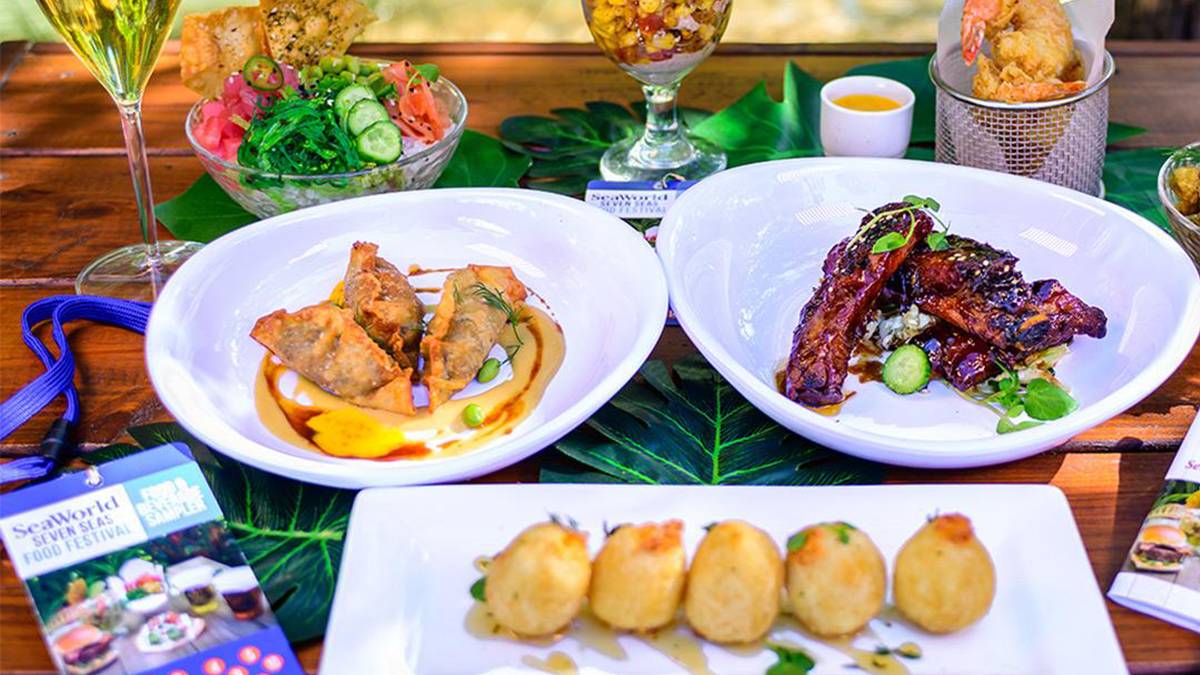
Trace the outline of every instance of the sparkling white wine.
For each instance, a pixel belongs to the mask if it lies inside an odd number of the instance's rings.
[[[41,9],[72,50],[119,103],[133,103],[139,99],[152,72],[181,0],[38,0]]]

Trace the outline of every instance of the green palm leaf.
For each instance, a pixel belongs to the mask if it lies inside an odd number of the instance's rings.
[[[751,405],[699,356],[694,354],[678,361],[671,372],[662,361],[649,361],[641,368],[641,377],[632,382],[582,426],[556,445],[561,452],[587,468],[572,470],[565,464],[546,469],[541,477],[544,482],[592,482],[599,475],[624,482],[652,484],[830,484],[876,482],[882,477],[882,467],[831,452],[784,429]]]

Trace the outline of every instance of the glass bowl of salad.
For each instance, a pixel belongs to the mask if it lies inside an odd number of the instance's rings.
[[[1178,149],[1169,156],[1160,170],[1157,183],[1159,199],[1171,225],[1171,230],[1177,240],[1200,270],[1200,141]]]
[[[439,76],[435,66],[363,60],[352,56],[322,58],[320,63],[298,70],[260,55],[249,58],[241,72],[229,76],[219,97],[198,102],[191,108],[185,124],[187,137],[204,168],[240,206],[263,218],[309,206],[364,195],[432,187],[447,166],[464,131],[469,107],[464,96],[452,82]]]

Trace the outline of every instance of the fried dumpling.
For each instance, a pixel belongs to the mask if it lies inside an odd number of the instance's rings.
[[[400,367],[354,320],[353,311],[325,303],[304,308],[293,313],[279,310],[259,318],[251,332],[251,336],[275,355],[283,364],[330,392],[356,404],[407,415],[415,413],[412,396],[411,369]]]
[[[353,311],[355,319],[373,340],[382,346],[394,357],[401,368],[416,370],[424,313],[424,307],[405,275],[385,259],[377,256],[378,246],[372,243],[356,242],[352,247],[344,284],[345,306]]]
[[[528,291],[508,267],[470,265],[450,274],[445,281],[441,298],[421,344],[421,351],[425,359],[423,381],[429,391],[429,408],[435,409],[468,384],[473,379],[510,318],[509,310],[520,315]]]

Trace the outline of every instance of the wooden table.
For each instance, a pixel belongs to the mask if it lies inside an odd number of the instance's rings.
[[[0,397],[7,397],[41,370],[21,342],[17,328],[21,311],[33,299],[71,291],[75,273],[99,254],[136,240],[137,229],[119,122],[112,102],[81,65],[60,46],[7,42],[0,50],[0,326]],[[896,469],[888,474],[893,482],[1027,482],[1055,484],[1067,493],[1101,588],[1106,589],[1123,559],[1200,402],[1200,348],[1194,348],[1188,360],[1164,385],[1134,408],[1053,451],[1019,462],[983,469],[937,472]],[[436,61],[471,100],[470,127],[493,134],[504,117],[597,100],[631,101],[639,96],[635,84],[588,45],[359,45],[357,54]],[[1150,129],[1124,146],[1179,146],[1200,134],[1200,43],[1126,43],[1110,44],[1119,68],[1111,87],[1111,119]],[[127,426],[169,418],[146,380],[140,336],[106,326],[79,324],[68,329],[79,363],[78,381],[84,404],[79,436],[85,450],[117,440]],[[790,58],[820,79],[830,79],[857,64],[929,53],[929,45],[767,46],[726,44],[688,79],[682,96],[685,104],[712,109],[727,105],[762,79],[778,97],[783,64]],[[145,99],[145,123],[155,187],[159,200],[178,194],[203,172],[184,138],[182,122],[195,97],[179,83],[177,45],[168,45]],[[1111,604],[1109,608],[1131,669],[1137,672],[1197,672],[1200,668],[1200,636]],[[25,596],[6,556],[0,574],[0,672],[43,672],[52,668]],[[32,453],[57,408],[53,407],[0,445],[5,458]],[[678,328],[667,328],[653,356],[670,360],[694,349]],[[536,480],[536,458],[484,479],[509,482]],[[321,644],[298,645],[302,660],[315,671]]]

